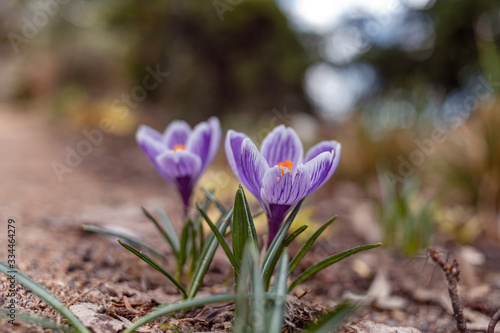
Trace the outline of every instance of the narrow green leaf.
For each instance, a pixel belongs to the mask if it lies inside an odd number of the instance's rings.
[[[199,258],[197,245],[196,241],[197,237],[197,233],[195,229],[196,228],[191,228],[190,239],[191,243],[190,248],[191,248],[189,256],[190,258],[189,278],[190,278],[196,269],[197,263]],[[201,228],[201,223],[200,226]]]
[[[323,224],[304,244],[299,251],[295,256],[290,263],[290,268],[289,266],[290,274],[294,270],[303,258],[307,253],[316,240],[323,232],[337,217],[336,215],[330,219]]]
[[[184,299],[185,298],[187,297],[187,293],[184,287],[169,273],[162,267],[151,258],[145,254],[122,242],[118,239],[116,240],[125,248],[134,254],[152,267],[161,273],[169,279],[179,290],[183,295]]]
[[[306,230],[308,226],[304,225],[303,225],[296,230],[291,234],[284,239],[277,253],[281,256],[281,254],[285,248],[289,246],[292,241],[297,237],[304,231]],[[272,275],[273,274],[269,274],[264,277],[264,283],[266,290],[268,289]],[[277,262],[279,258],[277,255],[273,257],[272,261],[269,266],[273,268],[276,267]]]
[[[317,322],[310,325],[305,329],[305,332],[312,333],[328,333],[332,332],[350,315],[356,311],[357,305],[349,303],[343,303],[339,305],[333,310],[329,312],[321,317]]]
[[[177,276],[180,278],[182,275],[184,266],[187,260],[187,255],[189,250],[188,247],[190,229],[192,226],[190,220],[187,220],[184,225],[182,230],[180,242],[180,250],[177,259]]]
[[[160,232],[170,245],[174,253],[175,257],[177,257],[178,251],[178,244],[175,244],[175,242],[169,234],[149,212],[143,207],[141,207],[143,212],[148,219],[152,222]],[[167,219],[169,222],[168,218],[167,216]]]
[[[213,202],[220,212],[221,214],[225,214],[227,211],[226,209],[218,199],[214,196],[213,192],[206,189],[202,187],[202,191],[203,191],[206,198]]]
[[[238,263],[241,263],[245,245],[249,241],[258,247],[258,242],[254,224],[243,188],[240,184],[236,193],[234,206],[233,227],[233,231],[232,238],[234,255]]]
[[[212,233],[207,239],[204,250],[200,253],[200,260],[192,280],[188,295],[188,298],[193,298],[198,291],[201,285],[203,279],[213,258],[218,245],[215,235]],[[221,217],[217,224],[219,233],[224,234],[227,228],[230,223],[233,212],[233,208],[231,207],[225,215]]]
[[[213,233],[214,233],[222,247],[234,270],[235,270],[236,274],[239,274],[240,267],[226,242],[224,238],[220,233],[217,228],[213,223],[206,213],[206,212],[202,211],[200,207],[198,205],[197,207],[198,209],[211,229]]]
[[[43,328],[66,332],[71,333],[75,332],[74,328],[69,326],[63,326],[56,323],[44,317],[26,313],[24,312],[17,312],[15,316],[17,321],[21,322],[32,323],[43,327]],[[6,309],[0,307],[0,319],[4,318],[8,319],[10,317],[6,317],[11,313]]]
[[[286,247],[288,247],[292,242],[295,238],[296,238],[308,228],[308,226],[307,225],[303,225],[297,229],[288,236],[287,236],[283,242],[283,246]]]
[[[25,287],[31,290],[49,305],[57,311],[68,320],[71,325],[79,332],[84,333],[91,333],[78,318],[61,302],[44,287],[36,282],[26,275],[16,270],[14,274],[13,271],[6,263],[0,262],[0,271],[9,276],[15,275],[15,280],[17,281]]]
[[[248,282],[251,278],[252,262],[249,255],[245,252],[242,259],[241,266],[241,271],[240,276],[235,280],[236,284],[235,289],[237,293],[235,303],[234,332],[248,333],[252,333],[249,324],[251,322],[250,315],[251,311],[250,304],[250,298],[248,288]],[[249,246],[245,249],[251,250],[251,246]]]
[[[288,253],[286,247],[281,256],[272,293],[274,295],[273,304],[271,311],[269,311],[270,317],[268,317],[268,321],[267,332],[281,332],[283,325],[283,321],[287,295],[288,295],[288,288],[287,284],[288,274]]]
[[[378,247],[382,245],[382,243],[373,244],[369,245],[361,246],[336,254],[325,259],[315,264],[310,267],[305,271],[291,284],[289,289],[292,290],[298,285],[308,279],[312,276],[318,272],[335,263],[349,256],[359,252],[371,249]]]
[[[82,225],[83,230],[98,233],[116,238],[119,238],[125,240],[130,243],[134,245],[139,246],[147,250],[156,255],[166,261],[166,258],[159,250],[135,237],[130,236],[117,232],[116,232],[96,226],[92,225]]]
[[[180,250],[180,240],[170,219],[164,210],[160,208],[159,207],[156,211],[164,227],[172,242],[172,246],[174,250],[174,253],[178,253]]]
[[[246,246],[247,248],[247,256],[251,263],[251,275],[252,289],[251,314],[250,318],[252,323],[253,323],[252,328],[253,328],[252,333],[264,333],[266,317],[264,287],[262,279],[261,274],[259,259],[259,252],[257,247],[254,244],[250,243]]]
[[[139,319],[126,329],[123,333],[132,333],[141,326],[146,324],[151,321],[169,313],[174,313],[182,310],[214,303],[231,302],[235,300],[235,294],[220,294],[201,298],[184,300],[178,303],[164,306],[160,306],[153,311],[149,314]]]
[[[283,250],[283,242],[289,229],[299,210],[304,199],[302,199],[293,210],[278,231],[278,232],[274,239],[271,243],[265,255],[262,266],[262,272],[266,290],[268,289],[270,279],[273,273],[276,264]]]

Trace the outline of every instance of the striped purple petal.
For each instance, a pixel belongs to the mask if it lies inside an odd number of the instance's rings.
[[[282,168],[275,166],[267,170],[262,181],[261,198],[266,204],[287,205],[293,206],[305,196],[310,186],[310,179],[308,170],[303,165],[299,165],[295,174],[291,172],[286,168]]]
[[[257,148],[250,139],[247,138],[243,140],[241,147],[241,153],[235,164],[238,171],[239,178],[243,185],[260,201],[261,197],[260,197],[263,179],[266,172],[269,168],[267,163]]]
[[[341,146],[338,142],[330,141],[328,145],[321,143],[315,147],[327,148],[333,147],[333,149],[324,151],[315,156],[304,164],[304,167],[308,170],[311,183],[306,195],[308,195],[320,187],[328,180],[329,180],[335,171],[339,163],[341,154]],[[321,150],[319,148],[313,151],[315,153]],[[313,153],[310,155],[313,156]]]
[[[165,131],[163,135],[163,140],[169,149],[173,149],[179,145],[185,146],[187,144],[188,138],[191,133],[191,127],[185,121],[179,120],[173,120],[168,126]]]
[[[227,133],[225,143],[225,150],[228,162],[233,172],[238,179],[239,177],[239,169],[237,166],[236,161],[240,161],[241,149],[242,144],[244,140],[248,137],[242,133],[237,132],[230,129]]]
[[[188,176],[190,177],[197,176],[202,165],[201,160],[198,156],[190,152],[181,150],[175,152],[170,150],[161,154],[156,158],[156,162],[160,170],[171,178],[176,178]]]
[[[287,159],[293,163],[296,166],[302,163],[303,155],[303,145],[295,131],[291,128],[287,128],[283,124],[273,129],[265,138],[262,143],[261,148],[262,154],[270,166],[274,166],[286,161]]]
[[[335,150],[340,149],[340,143],[332,140],[333,141],[323,141],[310,148],[306,154],[306,155],[304,159],[304,163],[306,163],[314,158],[320,154],[324,152],[331,152]]]
[[[141,125],[136,133],[136,140],[137,142],[148,158],[156,166],[156,157],[161,153],[167,149],[166,145],[162,141],[162,135],[158,132],[150,127],[145,125]]]

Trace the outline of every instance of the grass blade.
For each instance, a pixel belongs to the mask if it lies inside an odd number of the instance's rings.
[[[29,289],[37,295],[49,305],[57,311],[68,320],[71,325],[79,332],[84,333],[91,333],[76,316],[61,302],[54,296],[44,287],[36,282],[26,275],[16,270],[15,279],[21,284],[28,289]],[[13,275],[12,270],[9,266],[2,262],[0,262],[0,271],[8,275]]]
[[[236,193],[234,206],[233,227],[233,231],[232,238],[234,255],[238,263],[241,263],[246,244],[248,240],[253,244],[255,244],[258,248],[258,242],[255,228],[244,191],[240,184]]]
[[[112,231],[107,229],[92,225],[82,225],[83,230],[98,233],[116,238],[122,239],[136,246],[142,247],[142,248],[146,249],[166,261],[166,258],[161,252],[157,250],[152,246],[146,243],[135,237],[130,236],[117,232]]]
[[[237,274],[239,274],[240,268],[231,250],[227,244],[224,238],[218,230],[211,220],[207,215],[206,212],[202,211],[200,207],[198,205],[197,207],[198,209],[213,232],[217,238],[217,239],[221,245],[236,273]]]
[[[291,284],[289,289],[292,290],[298,285],[312,276],[323,269],[349,256],[359,252],[371,249],[378,247],[382,245],[382,243],[376,243],[378,244],[373,244],[362,246],[357,247],[334,255],[327,258],[315,264],[310,267],[305,271]]]
[[[71,333],[76,331],[71,327],[59,325],[56,323],[44,317],[21,312],[18,313],[16,313],[16,318],[21,322],[25,322],[29,323],[36,324],[44,328],[49,329]],[[0,319],[8,317],[9,311],[3,308],[0,308]]]
[[[145,262],[168,278],[179,290],[183,295],[184,300],[187,296],[187,293],[184,287],[169,273],[151,258],[145,254],[122,242],[118,239],[117,241],[125,248],[134,254]]]
[[[283,242],[288,231],[301,206],[303,199],[302,199],[293,210],[285,221],[280,228],[274,239],[271,243],[265,255],[262,266],[262,272],[266,290],[268,289],[270,279],[273,272],[276,264],[283,250]]]
[[[214,234],[211,234],[207,239],[203,250],[200,255],[200,260],[193,277],[190,288],[188,294],[188,298],[193,298],[198,291],[201,285],[203,279],[213,258],[218,245],[218,243]],[[222,216],[217,224],[219,233],[224,234],[231,221],[231,219],[233,212],[233,207],[227,211],[227,213]]]
[[[207,199],[214,203],[216,207],[217,207],[221,214],[225,214],[227,211],[227,210],[218,199],[214,196],[213,192],[206,189],[202,187],[201,189],[203,192]]]
[[[167,314],[176,312],[182,310],[214,303],[231,302],[235,300],[235,294],[221,294],[219,295],[214,295],[206,297],[194,299],[188,299],[175,304],[168,305],[159,307],[149,314],[139,319],[126,329],[123,333],[132,333],[141,326],[146,324],[152,320]]]
[[[289,269],[290,273],[294,270],[309,250],[316,240],[323,232],[337,217],[338,216],[334,216],[323,224],[304,244],[299,251],[295,256],[290,263]]]
[[[158,222],[144,207],[141,207],[143,212],[148,219],[153,222],[153,223],[167,241],[170,244],[175,256],[176,257],[177,257],[178,251],[178,244],[175,244],[175,243],[171,236]],[[170,221],[167,216],[167,219],[170,223]]]
[[[329,312],[321,317],[317,322],[308,326],[305,330],[305,332],[314,333],[328,333],[332,332],[349,316],[356,310],[357,306],[356,304],[346,303],[342,303],[336,307],[333,311]]]
[[[172,246],[174,250],[174,253],[178,253],[180,250],[180,240],[170,219],[164,210],[160,208],[159,207],[156,211],[164,227],[172,242]]]
[[[288,254],[286,248],[285,248],[281,257],[276,276],[276,280],[273,287],[272,293],[274,296],[273,303],[273,307],[269,313],[270,317],[268,321],[267,332],[281,332],[283,326],[283,322],[286,300],[288,293],[287,279],[288,277]]]

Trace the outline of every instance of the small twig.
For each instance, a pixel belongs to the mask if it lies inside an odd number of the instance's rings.
[[[457,324],[457,328],[460,333],[469,333],[467,327],[465,318],[463,314],[463,310],[458,297],[458,293],[457,288],[459,280],[459,271],[458,262],[454,259],[451,264],[447,262],[449,260],[444,261],[434,247],[429,247],[429,252],[433,261],[441,267],[445,273],[448,284],[448,289],[452,304],[453,311],[455,319]]]
[[[127,296],[125,295],[123,295],[123,300],[125,308],[134,314],[138,314],[142,312],[140,311],[139,311],[135,309],[131,306],[130,301],[129,301]]]
[[[487,333],[494,333],[495,327],[497,323],[500,319],[500,308],[493,316],[489,323],[487,331]]]

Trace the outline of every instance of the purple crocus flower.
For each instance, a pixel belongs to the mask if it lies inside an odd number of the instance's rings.
[[[194,186],[198,179],[212,161],[216,154],[220,145],[221,137],[221,128],[219,120],[215,117],[211,117],[208,121],[200,123],[192,129],[185,121],[176,120],[169,124],[163,134],[145,125],[141,125],[136,134],[136,139],[139,145],[156,168],[161,175],[168,181],[176,186],[182,198],[185,208],[189,207],[189,202]]]
[[[291,128],[280,125],[267,135],[263,141],[259,151],[253,142],[244,134],[229,130],[226,137],[225,148],[228,161],[234,173],[245,187],[257,198],[267,215],[269,230],[269,243],[273,240],[283,221],[288,212],[303,198],[311,193],[322,185],[332,176],[338,165],[341,154],[341,144],[335,141],[324,141],[314,146],[303,156],[303,146],[296,132]]]

